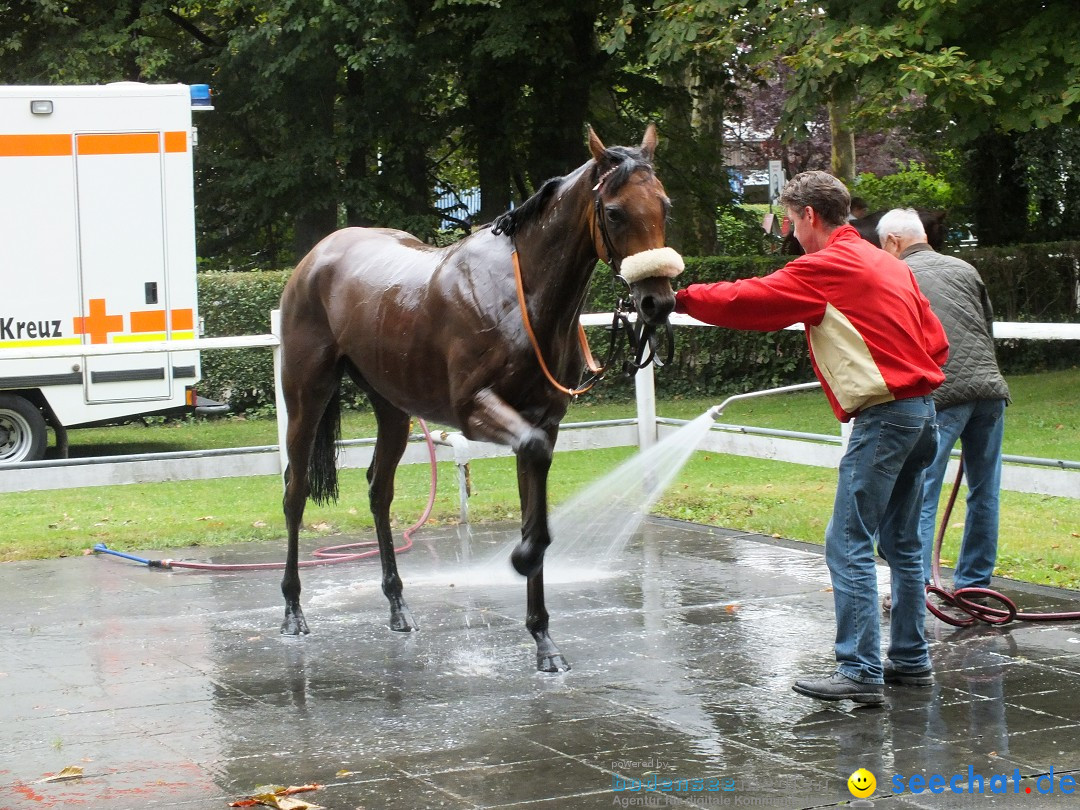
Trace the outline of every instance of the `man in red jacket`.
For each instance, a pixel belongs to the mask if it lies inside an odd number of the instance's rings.
[[[823,171],[799,173],[785,187],[780,198],[805,254],[766,277],[688,286],[676,294],[676,310],[718,326],[767,332],[803,322],[813,366],[837,418],[854,423],[840,467],[833,513],[825,533],[825,554],[832,580],[837,627],[835,646],[837,669],[829,676],[795,681],[794,691],[821,699],[873,704],[883,703],[883,684],[928,685],[933,679],[924,627],[925,610],[921,547],[918,530],[924,469],[934,458],[937,441],[932,391],[941,384],[949,347],[943,329],[906,265],[863,239],[847,221],[850,197],[843,184]],[[874,538],[892,573],[892,609],[888,658],[881,659]]]

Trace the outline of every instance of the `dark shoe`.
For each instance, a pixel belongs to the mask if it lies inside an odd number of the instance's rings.
[[[892,606],[892,596],[888,594],[883,597],[882,602],[882,611],[885,613],[890,613]]]
[[[889,659],[885,659],[883,666],[883,676],[885,683],[905,686],[928,687],[933,686],[934,682],[933,670],[929,667],[920,670],[910,671],[899,671],[895,669],[893,662]]]
[[[849,699],[856,703],[867,704],[881,704],[884,699],[882,684],[871,684],[858,682],[836,671],[831,676],[810,680],[797,680],[793,686],[793,690],[801,694],[823,700],[836,700]]]

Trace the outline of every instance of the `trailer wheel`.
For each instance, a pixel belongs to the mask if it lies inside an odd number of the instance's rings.
[[[47,430],[44,418],[37,407],[21,396],[0,394],[0,464],[39,460],[43,457],[47,441]]]

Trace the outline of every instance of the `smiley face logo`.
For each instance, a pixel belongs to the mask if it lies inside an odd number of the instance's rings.
[[[873,794],[876,788],[876,778],[872,773],[864,768],[861,768],[851,774],[848,780],[848,788],[852,795],[858,798],[866,798]]]

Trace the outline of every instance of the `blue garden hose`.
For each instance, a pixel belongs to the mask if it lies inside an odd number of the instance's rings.
[[[141,563],[150,567],[165,568],[171,568],[170,561],[152,560],[121,552],[109,549],[105,543],[97,543],[91,548],[95,552],[108,554]]]

